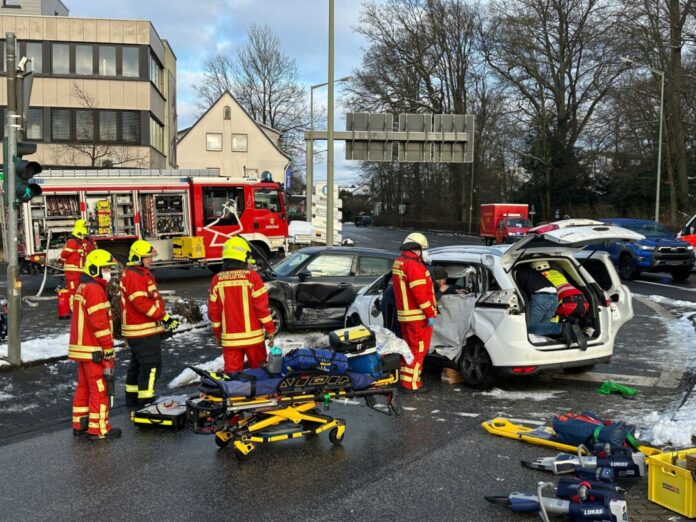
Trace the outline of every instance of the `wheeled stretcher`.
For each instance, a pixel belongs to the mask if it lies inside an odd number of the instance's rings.
[[[399,378],[397,370],[392,370],[376,380],[371,379],[366,383],[362,378],[362,374],[331,374],[317,370],[308,370],[292,372],[277,380],[273,391],[261,395],[243,396],[232,396],[230,383],[220,376],[195,368],[189,367],[201,377],[201,396],[187,400],[187,422],[196,434],[214,434],[216,444],[222,448],[232,444],[238,459],[243,460],[254,450],[257,444],[270,443],[316,435],[328,431],[330,441],[334,444],[341,444],[346,428],[346,420],[319,413],[318,407],[323,404],[326,409],[333,400],[364,397],[367,406],[380,413],[398,415],[393,399]],[[385,397],[384,410],[376,408],[378,395]]]

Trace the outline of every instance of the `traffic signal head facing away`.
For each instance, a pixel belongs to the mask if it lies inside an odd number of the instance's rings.
[[[31,180],[34,176],[42,171],[42,167],[38,162],[23,160],[22,156],[36,153],[37,145],[34,143],[22,142],[18,142],[17,147],[17,154],[13,160],[15,165],[16,183],[16,199],[17,203],[24,203],[29,201],[34,197],[41,195],[42,191],[41,187]]]

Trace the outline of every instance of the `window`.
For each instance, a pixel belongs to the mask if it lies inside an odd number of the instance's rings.
[[[234,152],[247,152],[247,134],[232,134],[232,146],[231,150]]]
[[[150,145],[162,153],[164,149],[163,132],[163,126],[156,120],[150,115]]]
[[[391,267],[391,260],[386,258],[372,257],[360,257],[358,263],[358,275],[363,276],[377,276],[382,275],[389,271]]]
[[[299,252],[297,252],[281,261],[277,264],[273,266],[273,271],[277,274],[282,276],[286,276],[291,274],[297,268],[305,262],[310,256],[310,254]]]
[[[42,43],[34,42],[28,42],[26,45],[26,57],[30,60],[32,65],[31,70],[36,73],[42,73],[42,69],[43,47]]]
[[[130,143],[140,143],[140,114],[136,111],[125,111],[121,113],[122,120],[122,124],[121,128],[122,134],[121,138],[123,142]]]
[[[275,213],[281,212],[280,201],[278,191],[265,188],[263,189],[255,189],[254,193],[255,207],[257,209],[265,209]]]
[[[320,255],[308,264],[307,269],[313,277],[319,276],[330,277],[343,277],[350,276],[353,259],[353,255]]]
[[[223,117],[224,120],[231,120],[231,109],[229,106],[225,106],[224,108]]]
[[[93,46],[89,45],[76,45],[76,65],[75,63],[76,74],[81,75],[94,75],[93,52]]]
[[[206,133],[206,151],[222,151],[222,134],[218,133]]]
[[[69,44],[60,44],[54,43],[52,46],[52,70],[53,74],[69,74],[70,70],[69,63]]]
[[[122,76],[127,77],[140,77],[139,47],[122,47]]]
[[[27,116],[26,129],[26,139],[34,141],[39,141],[43,140],[43,109],[39,108],[29,108]]]
[[[52,109],[51,113],[52,119],[52,128],[51,135],[53,141],[69,141],[71,136],[70,127],[70,109]]]
[[[113,46],[99,46],[99,74],[102,76],[116,76],[116,48]]]
[[[118,133],[117,112],[113,111],[99,111],[99,140],[105,142],[113,142],[118,141]]]
[[[21,7],[22,5],[22,0],[4,0],[3,5],[4,3],[4,7]]]
[[[204,202],[204,224],[208,225],[216,221],[216,226],[222,226],[239,225],[234,216],[224,207],[230,208],[236,204],[237,213],[240,217],[244,210],[244,187],[232,188],[211,187],[204,189],[203,196]]]
[[[150,81],[157,87],[160,92],[164,92],[164,73],[163,68],[155,56],[151,52],[150,57]]]
[[[76,139],[79,141],[94,141],[94,112],[91,110],[75,110],[76,130]]]

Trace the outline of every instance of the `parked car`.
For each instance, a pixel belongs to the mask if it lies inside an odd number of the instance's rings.
[[[355,218],[354,222],[355,226],[370,226],[373,224],[373,220],[371,215],[367,214],[360,214]]]
[[[612,242],[608,244],[600,244],[590,245],[590,249],[604,250],[608,252],[617,268],[621,277],[626,280],[634,279],[642,272],[666,272],[671,274],[674,280],[679,282],[687,280],[694,264],[694,247],[686,242],[676,238],[671,232],[662,225],[650,220],[646,220],[619,218],[608,218],[600,220],[609,225],[616,226],[631,230],[645,236],[642,240],[628,242]]]
[[[687,242],[696,248],[696,215],[693,215],[686,224],[680,231],[676,236],[680,239]]]
[[[568,220],[538,227],[515,244],[490,247],[476,246],[453,246],[429,249],[432,264],[446,267],[449,282],[460,285],[469,292],[465,295],[445,295],[437,302],[441,312],[435,322],[430,359],[458,369],[469,386],[480,388],[490,386],[499,374],[528,375],[550,369],[561,369],[577,373],[588,371],[596,364],[608,362],[612,355],[616,335],[621,326],[633,317],[632,297],[629,289],[622,284],[608,253],[580,251],[589,243],[611,240],[640,240],[643,236],[629,230],[589,220]],[[558,338],[536,336],[527,332],[528,297],[519,288],[516,281],[517,270],[521,265],[545,259],[553,266],[562,269],[573,284],[581,290],[591,305],[581,324],[588,338],[588,348],[583,352],[575,343],[568,347]],[[369,286],[359,292],[346,314],[346,324],[382,325],[380,301],[383,292],[391,283],[391,273],[386,273]]]
[[[296,252],[262,273],[269,296],[271,310],[277,331],[287,328],[309,327],[316,328],[341,328],[343,321],[347,307],[352,303],[359,290],[390,269],[396,254],[385,250],[354,247],[307,247]]]

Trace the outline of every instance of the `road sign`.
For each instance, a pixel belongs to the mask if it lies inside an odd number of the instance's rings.
[[[361,139],[357,139],[355,132],[363,132],[367,138],[370,132],[386,133],[387,137],[389,132],[393,132],[393,115],[384,113],[347,113],[346,130],[352,133],[352,139],[346,141],[346,159],[358,160],[381,161],[393,161],[393,143],[387,139],[381,140]]]
[[[324,206],[319,206],[313,205],[312,212],[313,216],[320,217],[325,219],[327,215],[327,208]],[[342,217],[342,213],[340,209],[335,209],[334,212],[334,216],[333,216],[335,220],[340,220]]]

